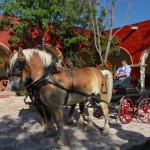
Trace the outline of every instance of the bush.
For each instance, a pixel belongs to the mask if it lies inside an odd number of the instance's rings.
[[[99,70],[108,70],[114,75],[116,71],[116,65],[112,65],[111,63],[107,63],[105,64],[100,64],[96,65],[96,68]]]

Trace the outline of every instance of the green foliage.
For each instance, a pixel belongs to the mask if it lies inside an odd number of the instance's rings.
[[[73,44],[77,44],[80,43],[80,42],[88,39],[89,38],[83,35],[77,34],[79,35],[73,36],[75,37],[70,37],[69,39],[69,37],[65,39],[64,38],[64,43],[65,47],[67,47]]]
[[[94,66],[97,60],[97,56],[98,56],[97,52],[94,50],[95,51],[91,51],[91,55],[92,55],[91,59],[89,60],[89,64],[90,66]]]
[[[62,45],[64,52],[78,50],[80,42],[86,40],[90,40],[82,33],[75,33],[74,29],[79,29],[77,28],[92,30],[92,23],[90,17],[90,10],[92,13],[94,18],[97,17],[101,41],[102,53],[105,53],[107,42],[108,37],[102,34],[106,27],[104,23],[107,15],[106,9],[102,5],[99,0],[4,0],[4,2],[0,2],[0,7],[4,10],[4,14],[5,18],[0,19],[0,30],[6,30],[10,28],[15,21],[13,28],[14,34],[10,37],[10,41],[12,44],[12,46],[16,46],[24,39],[30,39],[34,42],[31,44],[35,44],[31,33],[35,28],[35,27],[39,29],[41,34],[41,39],[41,44],[43,44],[42,39],[45,39],[44,34],[51,24],[55,27],[51,29],[48,31],[52,38],[49,40],[54,40],[49,42],[54,43],[58,42]],[[90,60],[94,64],[95,58]],[[91,5],[91,11],[89,8],[89,1]],[[94,50],[93,46],[89,47]],[[93,39],[89,42],[93,43]],[[95,18],[93,22],[96,22]],[[27,45],[32,43],[26,43]],[[18,22],[15,20],[20,20]],[[34,47],[35,45],[31,45]],[[30,40],[25,40],[28,41]]]
[[[102,54],[105,54],[106,49],[107,45],[107,44],[109,37],[108,35],[102,35],[101,38],[101,44],[102,50]],[[112,39],[111,48],[114,48],[116,45],[117,47],[117,45],[119,42],[118,38],[114,38]]]
[[[11,26],[11,19],[7,17],[5,18],[0,18],[0,30],[3,31],[7,31]]]
[[[34,27],[38,27],[40,29],[42,37],[41,38],[41,42],[42,44],[42,39],[44,36],[44,31],[48,29],[51,22],[54,26],[55,24],[55,29],[50,30],[50,34],[54,34],[60,36],[65,39],[65,42],[64,47],[66,44],[66,46],[77,43],[85,39],[83,36],[79,35],[75,36],[72,34],[72,36],[68,35],[67,34],[70,29],[73,33],[73,28],[78,27],[84,28],[88,26],[89,22],[87,21],[88,15],[89,14],[85,13],[84,1],[80,0],[75,0],[77,1],[71,0],[49,0],[51,1],[43,0],[16,0],[4,0],[6,1],[0,3],[1,8],[4,10],[4,16],[11,19],[12,23],[14,18],[11,17],[18,17],[19,19],[19,24],[15,25],[14,25],[13,29],[15,33],[15,37],[21,40],[28,35],[28,37],[32,38],[32,36],[28,34],[30,33],[31,35],[31,31]],[[18,42],[18,40],[14,40],[12,37],[11,41],[16,42]]]
[[[13,47],[17,46],[17,45],[20,41],[20,39],[18,37],[14,36],[10,36],[9,40],[12,44]]]
[[[25,88],[24,89],[18,92],[17,95],[20,96],[26,96],[27,94],[27,92]]]
[[[69,50],[64,54],[65,56],[65,62],[68,66],[70,66],[72,65],[72,67],[79,67],[80,65],[80,60],[78,58],[77,54],[74,52],[70,50]],[[71,64],[68,65],[68,63],[73,63]],[[68,61],[68,59],[69,59],[69,60]],[[72,62],[70,62],[70,61],[71,61]]]
[[[105,70],[105,69],[110,71],[112,74],[113,76],[115,74],[116,70],[116,65],[112,65],[112,64],[108,62],[104,64],[100,64],[96,65],[96,68],[101,71],[101,70]]]
[[[19,23],[21,24],[14,25],[13,29],[18,38],[20,38],[21,39],[25,37],[25,34],[23,33],[27,33],[28,28],[31,28],[26,25],[28,24]]]
[[[11,53],[10,53],[5,56],[0,56],[0,68],[4,68],[8,65],[9,65],[11,57]]]

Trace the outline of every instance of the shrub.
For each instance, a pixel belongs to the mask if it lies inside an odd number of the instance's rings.
[[[116,65],[112,65],[111,63],[107,63],[103,64],[100,64],[96,65],[96,68],[99,70],[109,70],[114,76],[114,74],[116,71]]]

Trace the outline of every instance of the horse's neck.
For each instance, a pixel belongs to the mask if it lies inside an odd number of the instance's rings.
[[[33,68],[35,69],[31,68],[31,77],[33,81],[38,79],[38,78],[42,77],[45,71],[45,69],[43,68]]]
[[[45,71],[46,65],[45,61],[40,58],[42,57],[40,57],[38,52],[34,52],[31,58],[30,59],[29,64],[30,62],[31,73],[31,77],[33,81],[39,78],[43,75]]]

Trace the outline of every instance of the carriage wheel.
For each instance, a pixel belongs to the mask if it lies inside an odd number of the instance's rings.
[[[97,118],[102,118],[103,114],[101,107],[96,107],[94,110],[93,115]]]
[[[150,98],[146,98],[144,99],[139,103],[138,108],[138,118],[144,123],[150,123]]]
[[[126,98],[122,99],[122,100],[119,107],[118,112],[119,117],[120,121],[124,124],[127,124],[131,122],[134,116],[134,105],[130,98]]]

